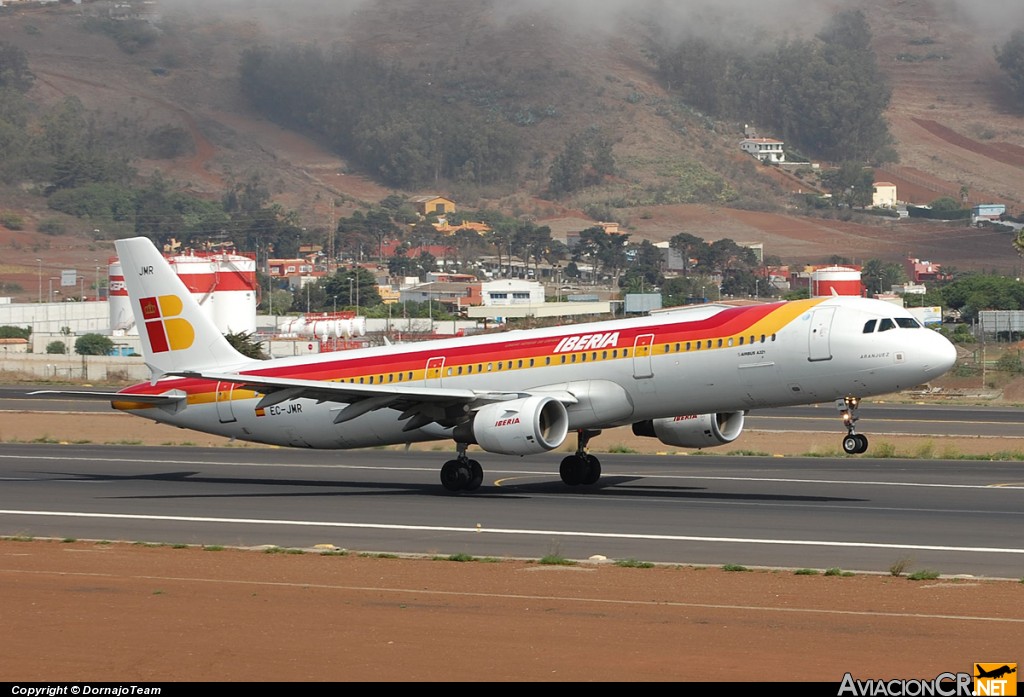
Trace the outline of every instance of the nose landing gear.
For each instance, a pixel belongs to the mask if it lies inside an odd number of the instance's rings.
[[[842,445],[844,451],[848,454],[860,454],[866,452],[868,445],[868,440],[866,436],[856,433],[855,423],[858,419],[855,413],[859,405],[860,397],[848,396],[835,402],[840,413],[843,423],[847,430],[847,435],[843,438]]]

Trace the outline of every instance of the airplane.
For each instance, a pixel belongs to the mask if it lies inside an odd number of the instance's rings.
[[[955,347],[939,333],[926,328],[905,309],[883,300],[838,296],[736,307],[717,304],[696,305],[655,315],[265,360],[250,359],[237,352],[211,322],[150,240],[138,237],[115,242],[151,379],[115,392],[76,392],[69,394],[108,400],[115,409],[167,424],[259,443],[319,449],[346,449],[451,439],[457,454],[440,467],[440,483],[448,492],[472,492],[484,479],[483,466],[466,452],[472,444],[490,453],[526,456],[559,449],[572,430],[576,435],[576,451],[562,460],[558,472],[565,485],[596,485],[602,465],[588,450],[589,441],[606,429],[623,426],[677,448],[708,448],[733,442],[741,433],[748,410],[835,401],[847,432],[841,446],[849,455],[867,451],[868,438],[855,430],[860,399],[918,386],[947,372],[956,361]],[[32,394],[68,396],[67,391],[39,391]]]
[[[1015,673],[1017,669],[1008,665],[1004,665],[998,668],[988,671],[984,670],[976,663],[976,674],[974,677],[979,678],[990,678],[999,679],[1009,674]]]

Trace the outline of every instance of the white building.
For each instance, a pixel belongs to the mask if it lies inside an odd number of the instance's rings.
[[[896,185],[890,182],[880,181],[873,183],[872,206],[877,207],[894,208],[897,203],[897,192]]]
[[[785,155],[783,150],[784,142],[782,141],[770,138],[755,138],[744,138],[740,143],[741,149],[761,161],[776,164],[785,162]]]
[[[481,284],[482,305],[487,306],[528,305],[541,305],[545,303],[545,292],[542,284],[534,281],[515,279],[499,279],[501,280],[488,281]]]

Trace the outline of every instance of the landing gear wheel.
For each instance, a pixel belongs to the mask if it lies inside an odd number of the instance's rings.
[[[843,450],[848,454],[855,454],[860,452],[861,442],[856,434],[850,434],[845,437],[842,442]]]
[[[861,434],[856,434],[856,438],[859,440],[860,444],[855,452],[859,454],[866,452],[868,448],[868,438]]]
[[[470,468],[458,460],[449,460],[441,467],[440,478],[443,487],[450,492],[458,492],[466,488],[471,479]]]
[[[594,456],[587,453],[586,448],[588,443],[591,438],[602,433],[598,430],[592,430],[578,429],[577,434],[577,448],[575,454],[565,457],[562,461],[560,467],[560,477],[564,483],[571,486],[580,485],[592,485],[597,483],[601,476],[601,466],[599,460]]]
[[[848,454],[858,454],[866,452],[868,445],[868,440],[866,436],[855,433],[855,425],[858,420],[856,413],[860,402],[859,397],[849,396],[836,400],[836,406],[840,412],[844,424],[848,432],[842,442],[843,450]]]
[[[464,489],[466,491],[474,491],[480,487],[482,483],[484,474],[481,465],[478,461],[470,459],[467,463],[469,468],[470,476],[469,480]]]
[[[597,484],[601,476],[601,465],[598,459],[592,455],[585,455],[585,473],[580,484],[589,485]]]
[[[575,455],[571,455],[564,458],[560,465],[560,477],[565,484],[571,486],[575,486],[583,483],[587,473],[587,467],[585,461],[579,456]]]

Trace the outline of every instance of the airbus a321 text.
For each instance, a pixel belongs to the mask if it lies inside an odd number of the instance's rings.
[[[457,455],[440,467],[441,484],[449,491],[474,491],[483,481],[482,465],[466,453],[472,443],[489,452],[524,456],[558,449],[571,431],[576,432],[576,451],[562,460],[559,475],[567,485],[595,484],[601,476],[600,462],[587,449],[588,441],[603,429],[622,426],[680,448],[705,448],[732,442],[740,435],[748,409],[836,401],[848,434],[841,441],[846,453],[865,452],[868,438],[855,431],[859,399],[917,386],[944,374],[955,362],[955,348],[943,336],[922,326],[909,312],[888,302],[854,297],[831,297],[747,306],[700,305],[651,316],[377,347],[261,361],[243,357],[222,336],[148,238],[136,238],[115,242],[152,380],[114,393],[78,392],[74,394],[111,400],[113,408],[172,425],[259,443],[322,449],[345,449],[436,440],[453,440]]]

